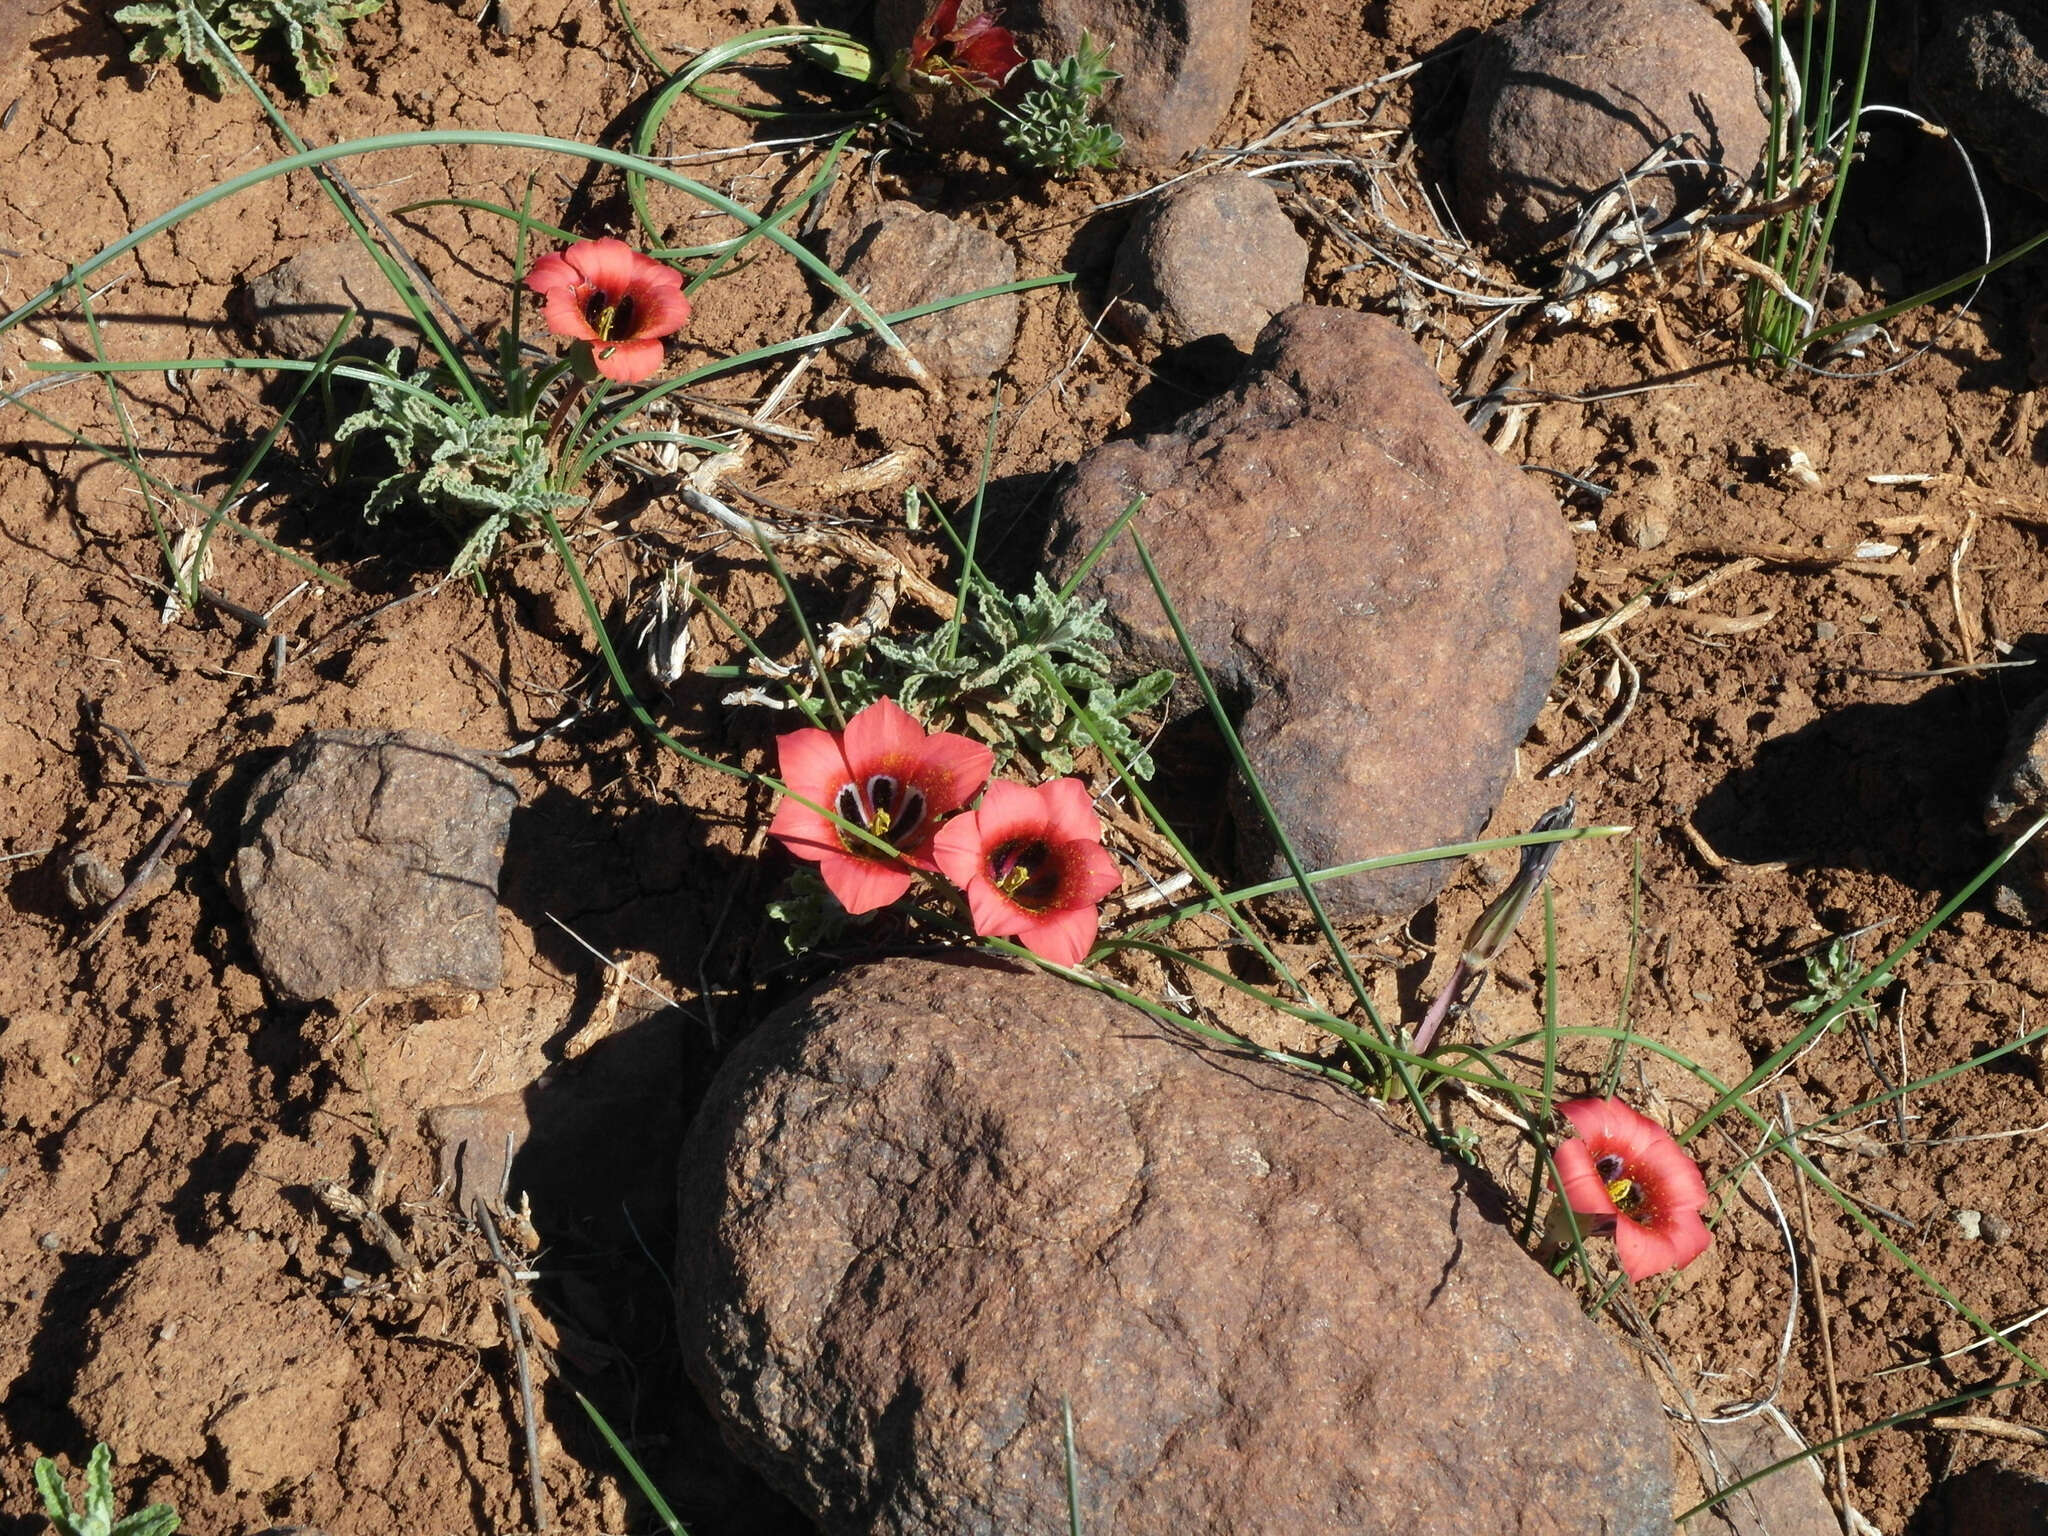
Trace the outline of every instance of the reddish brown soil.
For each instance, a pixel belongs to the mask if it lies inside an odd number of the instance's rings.
[[[653,748],[613,707],[581,616],[545,550],[512,550],[481,589],[460,586],[344,627],[428,582],[447,545],[390,525],[367,532],[297,442],[242,511],[255,528],[349,577],[278,611],[296,658],[272,687],[262,644],[216,611],[164,627],[150,523],[126,472],[18,411],[0,420],[0,856],[0,1510],[0,1532],[37,1531],[30,1461],[115,1443],[124,1493],[173,1501],[200,1533],[312,1522],[337,1535],[530,1529],[527,1455],[496,1267],[450,1204],[422,1118],[439,1105],[522,1106],[536,1137],[509,1175],[538,1232],[506,1232],[537,1277],[524,1316],[562,1370],[538,1388],[544,1496],[563,1530],[654,1529],[567,1387],[594,1399],[699,1535],[798,1528],[726,1458],[678,1375],[664,1276],[675,1138],[720,1049],[805,977],[760,930],[783,864],[763,852],[764,797]],[[1604,647],[1567,665],[1495,827],[1512,832],[1572,787],[1584,821],[1630,824],[1636,836],[1568,849],[1554,874],[1564,1022],[1613,1023],[1630,977],[1632,859],[1642,868],[1630,1022],[1732,1082],[1798,1027],[1799,951],[1826,935],[1886,923],[1857,953],[1897,940],[1989,857],[1976,810],[2011,714],[2040,688],[2025,671],[1898,677],[1990,658],[2043,626],[2044,441],[2028,388],[2023,276],[2008,275],[1926,358],[1876,381],[1785,380],[1719,367],[1654,392],[1541,402],[1515,454],[1617,488],[1603,511],[1583,497],[1572,623],[1762,547],[1764,564],[1620,631],[1642,698],[1612,741],[1557,784],[1535,778],[1606,710]],[[432,1008],[374,998],[345,1011],[268,1004],[226,883],[244,790],[308,726],[424,727],[486,751],[526,740],[588,698],[586,718],[526,754],[503,891],[508,980],[499,994]],[[199,95],[176,70],[134,70],[99,7],[34,0],[0,20],[0,245],[4,308],[183,197],[281,153],[253,105]],[[899,150],[853,174],[986,223],[1017,243],[1024,273],[1078,269],[1082,287],[1033,293],[1009,374],[988,514],[997,537],[1027,515],[1050,474],[1114,432],[1159,423],[1192,399],[1189,383],[1084,340],[1117,225],[1089,205],[1150,183],[1132,172],[1043,186],[982,161]],[[354,29],[333,95],[286,111],[314,143],[429,125],[524,130],[610,142],[654,81],[608,7],[521,0],[503,38],[454,5],[402,0]],[[1911,1096],[1911,1151],[1895,1153],[1875,1111],[1814,1155],[1913,1259],[1983,1317],[2009,1323],[2048,1290],[2048,1183],[2036,1139],[1964,1140],[2048,1123],[2039,1048]],[[111,265],[97,309],[115,358],[242,353],[236,287],[336,224],[312,183],[272,181]],[[1880,1379],[1875,1372],[1970,1337],[1927,1286],[1825,1200],[1815,1200],[1810,1251],[1827,1294],[1844,1428],[2017,1373],[1994,1349]],[[1888,994],[1873,1045],[1888,1075],[1926,1076],[2015,1037],[2042,1015],[2048,947],[1975,904],[1934,936]],[[1649,1325],[1678,1383],[1706,1408],[1768,1389],[1790,1275],[1760,1187],[1751,1181]],[[1236,143],[1511,8],[1485,0],[1389,0],[1364,11],[1291,0],[1259,6],[1247,79],[1217,142]],[[971,493],[993,390],[956,389],[945,402],[860,383],[822,358],[783,419],[817,440],[753,448],[751,478],[799,507],[822,476],[906,447],[942,503]],[[1631,288],[1604,329],[1515,332],[1499,362],[1560,396],[1596,397],[1732,354],[1733,287],[1686,273]],[[1912,1426],[1858,1440],[1846,1457],[1853,1502],[1886,1533],[1944,1531],[1952,1501],[1993,1463],[2048,1475],[2048,1452]],[[129,375],[125,401],[157,472],[203,493],[222,486],[278,402],[246,377]],[[614,617],[666,556],[691,552],[708,587],[772,625],[757,563],[706,538],[677,501],[638,492],[607,501],[577,542]],[[764,260],[707,290],[681,354],[692,363],[810,329],[821,306],[786,261]],[[1356,935],[1384,1006],[1415,1017],[1491,885],[1474,867],[1403,935]],[[1964,258],[1889,223],[1896,205],[1947,208],[1942,161],[1890,165],[1885,200],[1851,212],[1844,264],[1894,287]],[[484,325],[502,315],[510,244],[499,220],[442,209],[413,219],[408,236],[452,303]],[[533,158],[455,149],[384,156],[350,173],[385,206],[448,193],[516,202]],[[1854,1032],[1828,1035],[1778,1084],[1803,1122],[1880,1091]],[[125,876],[181,808],[194,818],[135,902],[99,940],[65,883],[95,858]],[[671,728],[701,751],[757,765],[779,721],[723,708],[713,682],[685,687]],[[790,16],[781,4],[640,0],[645,33],[677,51]],[[1537,1022],[1543,945],[1530,921],[1469,1027],[1497,1039]],[[1835,1432],[1812,1311],[1804,1308],[1776,1402],[1810,1440]],[[91,353],[79,310],[60,306],[0,341],[0,388],[24,384],[30,359]],[[213,585],[256,610],[284,599],[301,575],[249,542],[219,545]],[[536,205],[593,231],[622,211],[606,185],[546,163]],[[715,162],[701,173],[758,207],[801,184],[802,157]],[[1678,1123],[1707,1102],[1696,1079],[1639,1054],[1627,1090]],[[314,1190],[328,1180],[387,1214],[420,1266],[415,1277]],[[900,486],[832,505],[930,566],[938,554],[902,528]],[[78,381],[27,402],[105,441],[118,435],[98,386]],[[1388,291],[1320,244],[1311,291],[1327,303],[1385,303]],[[673,150],[744,143],[744,122],[689,104],[670,120]],[[1670,542],[1642,552],[1611,532],[1632,501],[1668,512]],[[682,1006],[655,1017],[566,928]],[[1814,488],[1773,472],[1773,454],[1799,447],[1820,472]],[[2001,244],[2039,224],[2039,206],[1999,204]],[[1732,1169],[1749,1131],[1702,1144],[1711,1174]],[[1997,1216],[2004,1241],[1965,1238],[1956,1209]],[[1871,561],[1835,553],[1879,533],[1903,551]],[[1990,1410],[2040,1420],[2039,1398],[2020,1391]],[[738,649],[704,625],[699,657],[729,662]],[[751,401],[776,377],[760,373],[713,391]],[[1869,474],[1938,474],[1926,488],[1874,487]],[[1794,1182],[1777,1159],[1765,1167],[1797,1223]],[[1568,1051],[1568,1085],[1602,1053]]]

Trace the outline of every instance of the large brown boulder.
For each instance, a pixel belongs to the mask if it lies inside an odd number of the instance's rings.
[[[1106,997],[1024,968],[952,958],[897,958],[857,968],[766,1022],[735,1051],[712,1086],[685,1148],[679,1263],[680,1313],[688,1369],[738,1452],[832,1536],[939,1536],[1065,1529],[1061,1401],[1072,1402],[1083,1528],[1103,1536],[1396,1532],[1403,1536],[1670,1532],[1670,1444],[1654,1391],[1506,1232],[1492,1193],[1353,1094],[1270,1065],[1218,1054]]]
[[[1482,34],[1471,51],[1471,93],[1455,144],[1456,203],[1466,235],[1488,242],[1501,257],[1523,257],[1569,231],[1588,197],[1633,169],[1662,141],[1683,135],[1676,158],[1717,161],[1739,182],[1755,173],[1768,135],[1768,121],[1758,104],[1754,69],[1733,34],[1697,0],[1546,0],[1519,18]],[[1700,204],[1715,183],[1712,173],[1693,168],[1637,181],[1633,191],[1639,207],[1655,207],[1666,217]]]
[[[1301,305],[1273,319],[1237,388],[1154,437],[1108,444],[1086,457],[1056,502],[1045,554],[1056,582],[1068,574],[1136,495],[1149,498],[1136,520],[1198,653],[1228,702],[1242,710],[1238,731],[1283,827],[1312,869],[1473,838],[1490,813],[1555,672],[1558,603],[1573,564],[1568,529],[1549,497],[1472,433],[1443,396],[1433,370],[1409,337],[1381,317]],[[1181,651],[1130,540],[1120,539],[1094,568],[1085,590],[1106,600],[1134,665],[1184,667]],[[1438,860],[1323,885],[1332,915],[1357,920],[1406,916],[1435,894],[1449,870]],[[1236,809],[1241,872],[1248,880],[1286,875],[1277,846],[1240,785]]]

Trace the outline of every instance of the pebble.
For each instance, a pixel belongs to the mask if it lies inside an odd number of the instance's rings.
[[[1955,1221],[1966,1239],[1978,1240],[1982,1234],[1983,1213],[1967,1209],[1959,1209],[1953,1213]]]
[[[1982,1218],[1980,1228],[1982,1240],[1991,1244],[2003,1243],[2010,1235],[2010,1227],[2005,1219],[1994,1213],[1985,1213]]]

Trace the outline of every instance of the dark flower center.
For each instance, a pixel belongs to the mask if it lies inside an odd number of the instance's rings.
[[[1041,911],[1052,905],[1060,892],[1060,869],[1043,839],[1019,839],[1000,845],[988,855],[989,874],[997,889],[1014,903],[1030,911]]]
[[[1643,1192],[1639,1183],[1626,1175],[1624,1159],[1619,1154],[1609,1153],[1596,1159],[1596,1169],[1617,1209],[1624,1213],[1633,1211],[1643,1204]]]
[[[834,809],[841,817],[863,827],[898,848],[914,840],[926,816],[926,798],[922,791],[887,774],[874,774],[865,782],[866,800],[862,800],[859,786],[853,783],[844,784],[836,796]],[[862,857],[880,857],[870,845],[841,837],[849,852]]]
[[[630,336],[633,332],[634,302],[630,293],[614,297],[601,288],[594,288],[585,302],[585,318],[600,339],[608,341]]]

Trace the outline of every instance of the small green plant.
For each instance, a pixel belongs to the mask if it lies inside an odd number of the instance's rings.
[[[1039,86],[1025,95],[1004,129],[1004,142],[1023,164],[1059,175],[1114,165],[1125,144],[1117,130],[1093,120],[1102,95],[1121,75],[1107,66],[1111,49],[1101,45],[1084,29],[1075,53],[1055,64],[1039,58],[1029,65]]]
[[[231,83],[215,54],[207,33],[209,24],[232,49],[248,53],[273,28],[281,33],[307,95],[324,95],[333,83],[335,58],[344,40],[345,24],[380,9],[386,0],[142,0],[114,12],[114,19],[123,25],[143,29],[129,52],[132,62],[147,63],[174,60],[193,66],[205,77],[213,94],[222,95]]]
[[[1847,941],[1836,937],[1819,950],[1803,957],[1807,993],[1789,1005],[1792,1012],[1803,1015],[1813,1015],[1834,1008],[1864,980],[1865,972],[1851,954]],[[1840,1016],[1851,1012],[1871,1013],[1876,1009],[1866,992]]]
[[[33,1475],[47,1514],[59,1536],[170,1536],[179,1529],[179,1517],[171,1506],[157,1503],[118,1518],[111,1477],[112,1453],[104,1442],[96,1444],[87,1463],[83,1509],[73,1506],[65,1477],[52,1459],[42,1458],[35,1463]]]
[[[1112,681],[1107,647],[1113,638],[1100,601],[1086,605],[1056,590],[1038,573],[1030,593],[1011,596],[983,582],[964,585],[963,606],[971,610],[962,621],[908,642],[878,635],[834,683],[850,708],[890,695],[933,730],[961,729],[994,747],[998,767],[1020,753],[1053,775],[1073,772],[1076,750],[1097,738],[1108,745],[1136,778],[1150,777],[1152,761],[1126,722],[1161,701],[1173,687],[1173,673],[1157,670],[1120,689]],[[1061,688],[1094,718],[1087,723],[1063,701]]]
[[[552,487],[548,420],[525,414],[499,414],[447,396],[453,392],[444,369],[426,367],[403,379],[395,347],[385,366],[390,379],[366,385],[370,403],[338,424],[333,435],[338,443],[372,430],[386,441],[397,467],[374,486],[362,509],[365,521],[375,524],[388,511],[410,500],[424,506],[450,526],[462,541],[449,569],[456,578],[473,574],[487,562],[505,532],[536,527],[538,514],[576,507],[584,498]]]

